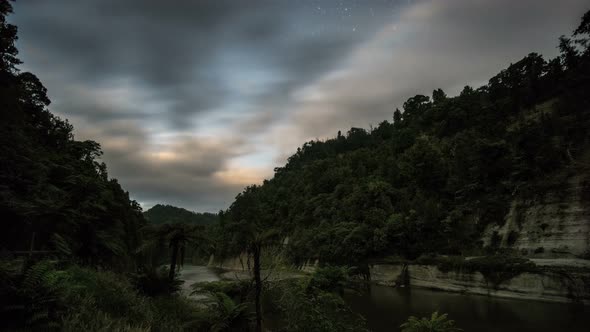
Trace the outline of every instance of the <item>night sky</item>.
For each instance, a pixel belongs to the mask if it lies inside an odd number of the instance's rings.
[[[479,86],[502,69],[533,51],[551,57],[557,54],[557,38],[572,31],[588,7],[588,0],[433,0],[429,1],[353,0],[75,0],[19,0],[14,5],[15,13],[9,20],[18,26],[21,68],[37,75],[48,89],[52,112],[70,120],[75,127],[76,139],[92,139],[101,143],[109,170],[144,208],[162,202],[200,211],[214,211],[227,208],[244,186],[272,177],[274,167],[280,166],[307,140],[334,137],[339,129],[345,132],[351,127],[367,127],[392,118],[392,112],[408,98],[419,93],[430,95],[433,89],[441,88],[453,96],[465,85]]]

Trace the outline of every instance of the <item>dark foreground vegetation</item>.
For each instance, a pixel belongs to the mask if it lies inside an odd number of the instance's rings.
[[[531,190],[533,184],[549,175],[587,170],[590,120],[590,14],[586,14],[571,38],[560,38],[560,56],[547,61],[533,53],[507,68],[477,90],[467,86],[457,97],[449,97],[441,90],[435,90],[432,97],[416,95],[393,113],[393,122],[385,121],[368,131],[356,128],[331,140],[306,142],[283,168],[277,168],[274,178],[259,186],[247,187],[227,210],[217,216],[167,212],[161,206],[144,217],[140,207],[107,172],[98,142],[75,140],[71,124],[49,113],[47,91],[34,75],[17,69],[16,28],[5,21],[12,8],[7,0],[0,0],[0,220],[0,328],[5,330],[126,331],[242,331],[272,326],[275,331],[364,331],[363,319],[350,312],[340,296],[351,275],[361,273],[369,260],[393,255],[412,260],[426,253],[453,254],[494,251],[494,242],[486,249],[480,241],[482,229],[489,223],[501,223],[511,197]],[[205,305],[178,295],[179,284],[175,272],[189,250],[199,256],[233,257],[245,252],[252,259],[253,281],[203,286],[210,297]],[[305,278],[275,282],[264,280],[264,252],[278,249],[290,265],[317,258],[322,264],[354,267],[346,269],[328,266]],[[403,331],[453,331],[455,324],[437,313],[428,319],[410,318]],[[497,263],[469,262],[469,268],[480,269]],[[525,262],[508,260],[513,267],[532,268]],[[452,268],[454,261],[441,262]]]

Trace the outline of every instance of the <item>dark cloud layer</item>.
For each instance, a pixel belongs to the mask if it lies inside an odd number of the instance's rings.
[[[21,58],[26,62],[22,68],[36,73],[49,89],[53,111],[71,120],[76,127],[76,137],[101,141],[110,171],[143,205],[166,202],[194,209],[214,211],[228,206],[236,194],[246,185],[271,175],[276,161],[280,162],[305,140],[331,136],[339,129],[376,123],[391,116],[391,111],[409,96],[439,87],[453,91],[465,83],[481,83],[508,63],[534,51],[550,55],[555,54],[556,37],[572,29],[587,5],[585,0],[542,1],[474,0],[422,1],[400,0],[178,0],[172,1],[150,0],[29,0],[16,2],[12,21],[19,26]]]

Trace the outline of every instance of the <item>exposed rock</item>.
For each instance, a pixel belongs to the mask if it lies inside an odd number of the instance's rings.
[[[492,285],[480,272],[470,272],[454,271],[444,272],[432,265],[408,265],[409,286],[449,291],[494,296],[508,298],[513,298],[559,302],[576,302],[590,304],[590,276],[586,271],[580,272],[548,271],[537,273],[523,273],[498,285]],[[391,286],[395,280],[400,279],[403,269],[403,265],[373,265],[371,269],[372,282],[382,285]]]
[[[499,247],[516,249],[523,254],[535,257],[584,257],[590,253],[590,205],[584,193],[588,189],[581,176],[571,176],[560,183],[558,179],[552,179],[552,185],[545,183],[545,187],[536,194],[522,195],[514,200],[502,226],[496,225],[489,225],[484,232],[482,240],[485,246],[491,245],[495,233],[500,239]]]

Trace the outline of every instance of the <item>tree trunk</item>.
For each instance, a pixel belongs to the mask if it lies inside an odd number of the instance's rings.
[[[260,247],[256,245],[253,251],[254,265],[253,269],[255,282],[255,299],[256,321],[256,332],[262,332],[262,316],[260,299],[261,295],[262,287],[261,275],[260,256]]]
[[[175,241],[171,243],[171,247],[172,249],[170,266],[169,273],[169,280],[172,281],[174,280],[175,273],[176,268],[176,264],[178,252],[178,243],[179,242]]]

